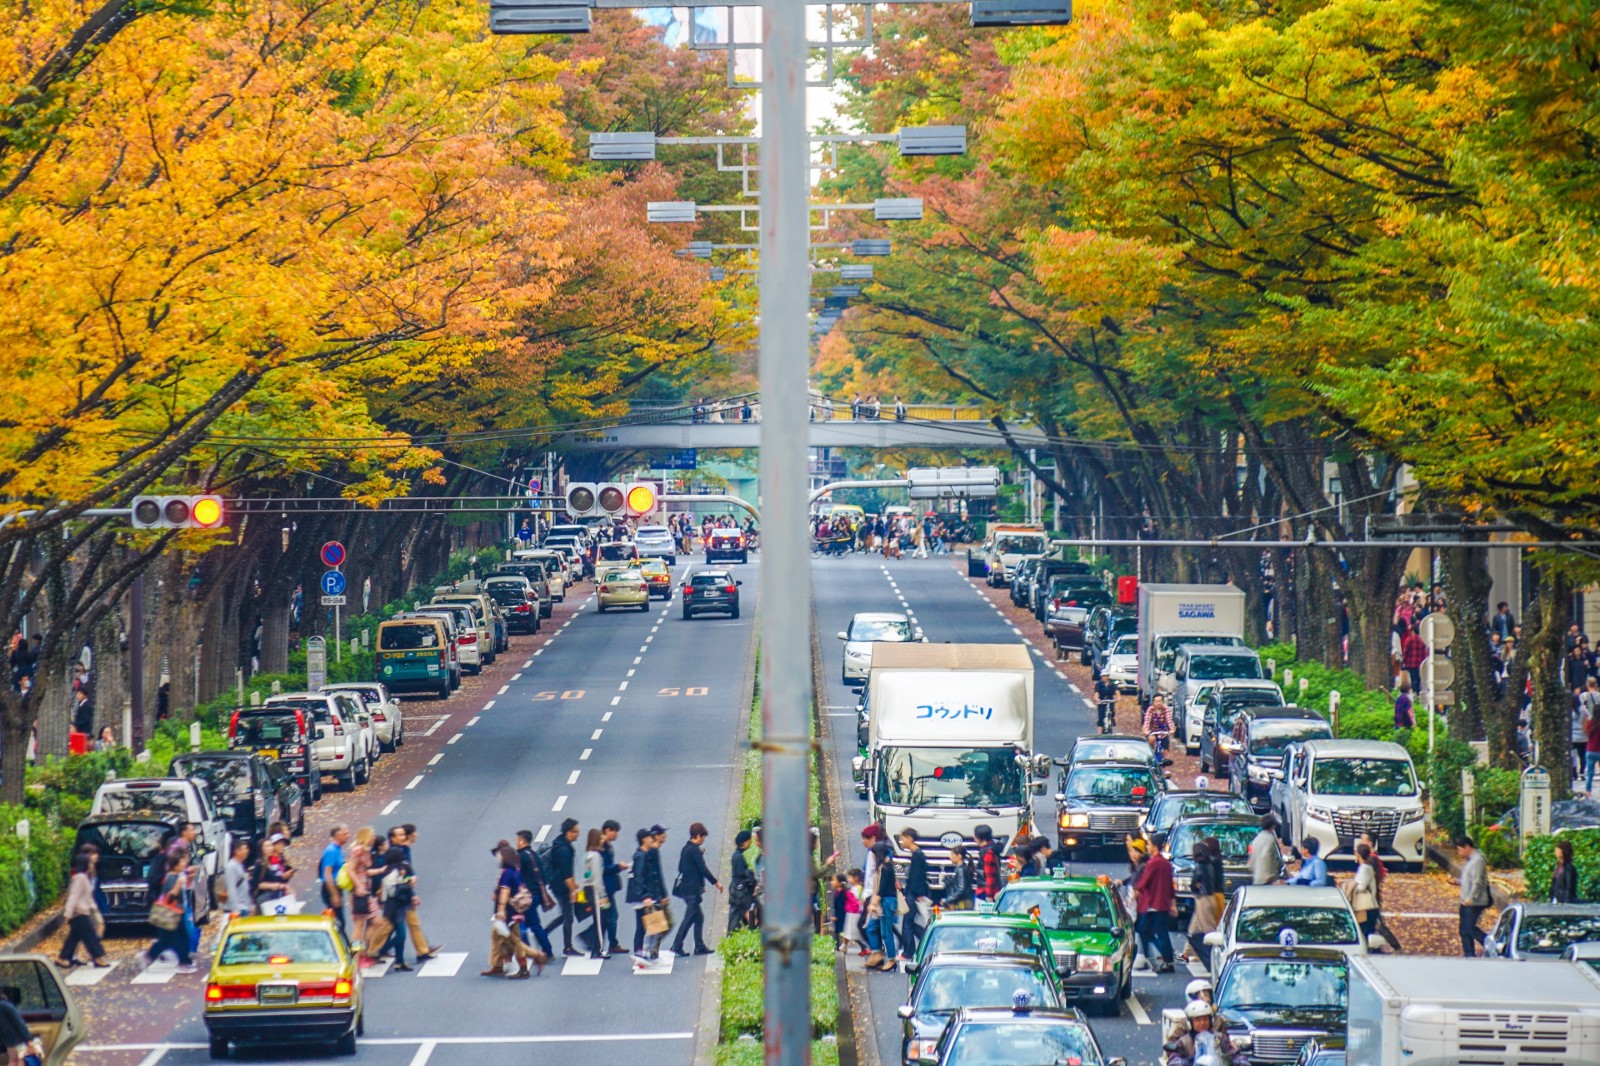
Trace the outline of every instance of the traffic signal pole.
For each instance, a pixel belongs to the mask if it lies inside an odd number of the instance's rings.
[[[765,1062],[777,1066],[804,1066],[810,1061],[810,959],[813,880],[809,817],[812,701],[807,451],[809,344],[809,147],[806,108],[806,6],[803,0],[767,0],[763,7],[762,102],[759,376],[763,408],[760,436],[761,505],[764,512],[760,623],[762,658],[763,846],[766,856],[767,898],[763,916]]]

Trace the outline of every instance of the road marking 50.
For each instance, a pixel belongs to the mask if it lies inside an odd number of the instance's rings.
[[[694,697],[705,696],[709,693],[707,687],[666,687],[658,690],[658,697],[665,697],[689,696]]]
[[[583,699],[586,690],[566,690],[561,692],[551,691],[541,691],[530,698],[535,701],[572,700]]]

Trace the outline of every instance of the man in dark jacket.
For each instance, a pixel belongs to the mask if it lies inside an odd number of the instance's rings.
[[[919,848],[914,830],[908,827],[901,829],[898,839],[901,846],[909,855],[903,893],[905,910],[901,921],[900,938],[900,955],[907,960],[915,959],[917,948],[925,923],[931,916],[932,903],[927,855]]]
[[[606,941],[605,950],[613,956],[623,953],[617,938],[618,908],[615,901],[622,896],[621,874],[628,868],[629,863],[619,863],[616,859],[614,843],[620,834],[620,823],[612,818],[602,823],[603,885],[607,898],[613,902],[610,906],[602,909],[602,920]]]
[[[758,881],[757,877],[749,864],[745,854],[754,836],[749,830],[742,830],[735,836],[735,849],[732,859],[732,870],[729,888],[729,932],[747,926],[754,928],[759,924],[752,912]]]
[[[689,840],[681,850],[676,881],[672,893],[685,903],[685,912],[677,932],[672,949],[675,955],[683,955],[685,939],[693,929],[694,954],[701,955],[711,954],[711,950],[705,946],[703,937],[704,919],[702,904],[706,884],[712,885],[720,892],[723,888],[706,864],[703,852],[703,845],[708,836],[708,830],[702,823],[694,822],[689,829]]]
[[[638,847],[633,856],[631,875],[624,900],[635,908],[636,918],[633,946],[634,961],[637,966],[655,958],[655,951],[646,952],[646,933],[644,925],[644,908],[659,905],[666,901],[667,895],[661,863],[660,845],[665,840],[666,828],[658,824],[637,832]]]
[[[565,956],[576,956],[583,953],[574,948],[572,938],[574,919],[574,896],[577,891],[575,876],[575,842],[579,834],[578,819],[568,818],[563,821],[560,834],[553,843],[549,855],[550,875],[545,884],[555,899],[560,911],[558,916],[544,926],[547,933],[559,925],[562,930]]]
[[[522,922],[522,932],[525,944],[531,936],[546,956],[553,956],[553,949],[542,921],[538,919],[537,909],[554,907],[555,900],[544,881],[538,857],[533,846],[533,834],[527,830],[519,830],[516,835],[521,879],[535,899],[535,908],[529,913],[535,920]]]

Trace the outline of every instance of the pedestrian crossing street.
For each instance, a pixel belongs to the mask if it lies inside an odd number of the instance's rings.
[[[197,956],[198,973],[180,976],[175,963],[158,960],[142,971],[131,961],[118,961],[105,968],[82,966],[73,969],[65,978],[66,984],[78,987],[123,983],[134,985],[163,985],[173,983],[202,985],[206,979],[205,961]],[[664,948],[655,963],[641,966],[625,955],[603,960],[582,956],[558,958],[547,965],[542,976],[585,977],[624,973],[634,976],[668,976],[674,971],[675,955]],[[464,952],[440,952],[437,956],[424,962],[410,973],[392,973],[393,961],[386,959],[362,971],[366,980],[425,978],[480,977],[476,969],[468,968],[462,972],[471,954]]]

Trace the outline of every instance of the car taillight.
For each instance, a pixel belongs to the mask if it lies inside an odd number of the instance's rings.
[[[215,983],[207,985],[206,996],[207,1002],[217,1003],[232,1000],[249,1000],[255,998],[255,989],[249,985],[220,985]]]
[[[333,735],[341,737],[345,735],[343,726],[340,722],[335,722],[332,727]]]
[[[600,587],[599,592],[606,593],[610,591],[609,585],[602,584]]]
[[[726,586],[724,591],[730,594],[736,593],[736,586],[729,584],[731,585]]]
[[[461,635],[460,640],[460,644],[475,644],[477,639],[475,632],[468,632]]]
[[[373,720],[380,723],[388,721],[386,717],[381,711],[373,711],[372,716]]]

